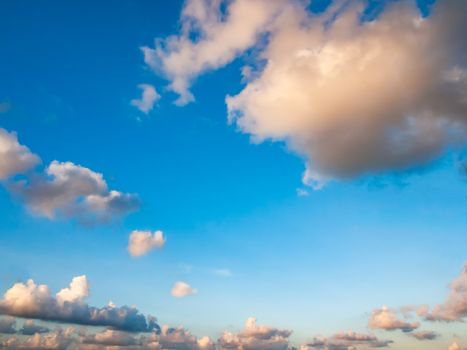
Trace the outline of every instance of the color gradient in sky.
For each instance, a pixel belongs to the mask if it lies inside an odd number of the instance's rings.
[[[125,350],[364,350],[377,348],[399,350],[467,350],[467,177],[467,0],[317,0],[55,1],[5,0],[0,3],[0,315],[0,349]]]

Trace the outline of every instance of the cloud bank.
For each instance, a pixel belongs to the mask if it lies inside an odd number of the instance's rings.
[[[307,161],[303,182],[318,189],[329,180],[354,178],[365,174],[404,170],[423,165],[442,155],[447,149],[464,146],[467,138],[467,39],[463,34],[467,29],[467,2],[449,0],[437,2],[428,17],[422,18],[414,2],[390,2],[379,16],[372,20],[362,19],[363,6],[361,1],[336,1],[322,14],[309,13],[305,2],[290,0],[239,0],[229,1],[188,0],[182,10],[180,34],[156,40],[154,48],[143,48],[145,62],[158,74],[169,80],[169,88],[179,94],[178,104],[185,104],[195,99],[189,89],[196,77],[206,71],[222,67],[251,47],[256,64],[244,68],[246,84],[240,93],[226,98],[229,123],[236,124],[241,131],[250,134],[256,143],[267,140],[282,141]]]
[[[53,296],[47,285],[38,285],[31,279],[24,283],[17,283],[7,290],[0,302],[0,315],[6,315],[18,317],[92,326],[105,326],[113,329],[137,332],[149,332],[159,328],[154,317],[141,314],[136,308],[127,306],[118,307],[111,305],[101,308],[89,306],[85,301],[89,294],[89,285],[85,275],[73,278],[69,287],[61,290]]]

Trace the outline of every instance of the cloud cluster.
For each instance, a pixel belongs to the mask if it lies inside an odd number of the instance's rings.
[[[147,114],[153,109],[154,105],[161,97],[153,86],[149,84],[141,84],[137,87],[142,90],[142,95],[141,99],[135,99],[131,100],[130,105],[134,106],[144,113]]]
[[[38,285],[31,279],[24,283],[17,283],[7,290],[0,302],[0,315],[7,315],[19,317],[93,326],[105,326],[113,329],[137,332],[149,332],[159,328],[154,317],[141,314],[136,308],[127,306],[117,307],[112,304],[102,308],[89,306],[85,301],[89,294],[89,288],[86,276],[80,276],[73,278],[69,287],[63,289],[53,296],[47,285]]]
[[[246,321],[244,330],[238,333],[224,332],[218,341],[218,347],[222,350],[253,350],[257,349],[266,350],[286,350],[288,347],[288,339],[292,332],[289,330],[275,328],[256,324],[256,318],[250,317]]]
[[[81,348],[75,346],[77,339],[74,328],[71,327],[64,329],[59,328],[54,331],[44,335],[37,333],[25,339],[15,336],[0,340],[0,349],[5,350],[77,350]]]
[[[70,218],[75,219],[82,223],[88,224],[108,222],[138,209],[140,202],[136,194],[130,194],[108,189],[108,186],[102,175],[87,168],[70,162],[59,162],[55,160],[48,165],[43,173],[33,173],[18,181],[9,181],[5,183],[7,189],[24,202],[27,208],[37,215],[43,216],[50,219],[59,218]],[[18,143],[16,134],[0,129],[0,180],[6,180],[16,175],[24,173],[35,167],[40,161],[39,157],[30,152],[28,148]]]
[[[447,299],[444,303],[435,306],[432,312],[426,315],[426,319],[434,321],[460,321],[467,316],[467,261],[459,276],[450,283],[449,287],[451,291]]]
[[[178,298],[187,297],[185,296],[193,295],[197,293],[197,290],[193,288],[188,284],[182,281],[177,281],[173,286],[171,291],[171,295]]]
[[[145,231],[135,230],[131,232],[129,237],[128,250],[131,255],[135,257],[139,257],[145,255],[154,249],[161,248],[165,245],[165,240],[162,231],[158,230],[153,233],[150,231]]]
[[[421,325],[417,322],[413,322],[413,323],[401,320],[398,319],[395,311],[390,309],[386,307],[381,307],[383,308],[373,310],[373,311],[368,323],[368,326],[373,329],[379,329],[391,331],[392,330],[400,330],[404,332],[410,332],[418,328]]]
[[[14,133],[9,133],[5,130],[0,128],[0,180],[5,180],[12,176],[26,172],[30,170],[40,163],[40,158],[34,154],[25,146],[21,145],[18,141],[17,135]]]
[[[368,334],[361,334],[350,331],[348,332],[341,332],[334,335],[328,338],[315,338],[310,342],[304,346],[301,347],[301,350],[313,349],[326,350],[341,350],[358,349],[358,347],[369,348],[381,348],[386,347],[393,342],[389,340],[379,340],[376,336]]]
[[[143,47],[145,62],[155,71],[169,80],[171,89],[179,94],[178,104],[184,104],[194,99],[189,90],[190,83],[204,71],[224,66],[247,49],[254,46],[253,55],[258,64],[243,70],[248,72],[246,85],[240,93],[226,98],[229,122],[236,123],[240,130],[251,135],[254,141],[277,140],[286,142],[289,148],[306,159],[306,169],[303,178],[305,184],[318,188],[331,179],[347,179],[370,173],[404,170],[428,163],[450,148],[464,145],[467,139],[467,39],[463,34],[467,29],[467,5],[466,1],[448,0],[436,3],[429,17],[422,18],[414,2],[389,2],[383,12],[373,21],[362,19],[363,6],[361,1],[336,1],[323,14],[311,14],[306,7],[306,2],[298,1],[238,0],[230,1],[190,0],[181,13],[181,34],[157,40],[154,48]]]

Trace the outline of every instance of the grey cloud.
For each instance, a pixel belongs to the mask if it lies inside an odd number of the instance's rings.
[[[85,301],[89,291],[85,275],[74,278],[69,288],[63,289],[54,296],[46,285],[36,285],[33,280],[28,280],[26,284],[18,283],[9,289],[0,301],[0,315],[7,315],[26,318],[93,326],[106,326],[118,330],[124,330],[134,332],[148,332],[159,329],[155,317],[142,315],[135,307],[124,306],[120,307],[109,305],[101,308],[89,306]]]
[[[390,340],[379,340],[376,336],[368,334],[361,334],[350,331],[348,332],[341,332],[334,335],[328,338],[315,338],[310,342],[303,347],[304,349],[308,348],[324,350],[343,350],[356,349],[359,347],[368,348],[381,348],[386,347],[393,342]]]
[[[11,334],[16,333],[16,320],[12,317],[0,317],[0,334]]]

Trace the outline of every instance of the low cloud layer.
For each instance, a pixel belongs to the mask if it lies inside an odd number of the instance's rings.
[[[218,341],[219,349],[224,350],[230,349],[233,350],[251,350],[255,349],[270,350],[286,350],[288,347],[288,340],[292,332],[290,330],[280,329],[262,325],[257,325],[255,317],[249,317],[245,324],[244,330],[238,333],[224,332]]]
[[[431,331],[421,331],[419,332],[414,332],[409,334],[409,336],[419,340],[433,340],[437,338],[440,335],[435,332]]]
[[[165,243],[163,232],[158,230],[153,233],[150,231],[143,231],[135,230],[131,232],[129,237],[128,250],[131,255],[135,257],[139,257],[148,254],[152,250],[163,247]]]
[[[17,283],[7,290],[0,302],[0,315],[6,315],[26,318],[93,326],[106,326],[114,329],[138,332],[147,332],[159,329],[154,317],[146,317],[133,307],[126,306],[118,307],[111,305],[101,308],[89,306],[85,301],[89,294],[89,286],[86,276],[79,276],[72,279],[69,287],[61,290],[54,296],[47,285],[38,285],[31,279],[24,283]]]
[[[103,175],[85,167],[69,162],[52,161],[45,169],[43,173],[28,173],[26,177],[16,181],[11,180],[4,182],[7,189],[17,198],[24,203],[27,208],[36,215],[42,216],[50,219],[61,218],[75,219],[84,224],[105,223],[121,217],[139,208],[140,201],[137,195],[125,193],[109,189]],[[16,135],[0,128],[0,180],[7,180],[12,177],[32,170],[40,162],[40,158],[29,151],[27,147],[19,144]]]
[[[306,169],[303,182],[318,189],[329,180],[354,178],[365,174],[404,170],[423,165],[442,155],[447,149],[465,146],[467,139],[467,38],[463,34],[467,29],[467,5],[465,1],[449,0],[437,2],[428,17],[422,18],[414,2],[388,2],[384,11],[374,20],[362,19],[363,1],[334,2],[323,14],[311,14],[302,1],[286,0],[222,1],[188,0],[182,10],[180,34],[157,40],[154,48],[143,48],[145,62],[158,74],[169,80],[169,88],[179,94],[178,105],[195,100],[189,88],[196,77],[206,71],[222,67],[250,48],[254,48],[250,56],[256,64],[244,67],[246,85],[240,93],[226,98],[229,122],[236,124],[240,130],[251,135],[255,143],[266,140],[283,141],[306,160]]]
[[[361,334],[351,331],[347,332],[340,332],[328,338],[315,338],[310,342],[304,346],[301,347],[301,350],[315,349],[324,350],[344,350],[364,348],[381,348],[389,346],[393,342],[389,340],[379,340],[376,336],[368,334]]]

